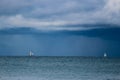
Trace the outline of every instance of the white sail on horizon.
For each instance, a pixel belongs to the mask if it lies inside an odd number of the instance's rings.
[[[104,53],[104,57],[107,57],[107,53]]]
[[[29,53],[29,56],[33,56],[34,54],[31,50]]]

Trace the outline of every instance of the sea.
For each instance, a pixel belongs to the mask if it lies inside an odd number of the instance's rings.
[[[108,58],[90,57],[78,57],[68,56],[70,57],[64,56],[42,56],[36,57],[38,56],[24,57],[12,57],[8,56],[10,57],[0,57],[0,80],[120,80],[120,59],[118,58]]]

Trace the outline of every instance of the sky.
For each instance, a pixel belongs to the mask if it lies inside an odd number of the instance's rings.
[[[120,57],[120,36],[119,38],[120,32],[120,0],[1,0],[0,3],[0,56],[24,56],[28,55],[29,51],[33,51],[36,56],[102,56],[105,52],[111,57]]]

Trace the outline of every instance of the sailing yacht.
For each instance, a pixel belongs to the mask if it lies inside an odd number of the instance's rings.
[[[29,56],[34,56],[34,54],[31,50],[29,53]]]
[[[107,57],[107,55],[108,54],[104,53],[104,57]]]

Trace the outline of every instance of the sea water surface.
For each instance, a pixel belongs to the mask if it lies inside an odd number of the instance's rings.
[[[86,57],[37,57],[33,56],[35,57],[0,57],[0,80],[120,80],[120,59],[118,58],[104,58]]]

